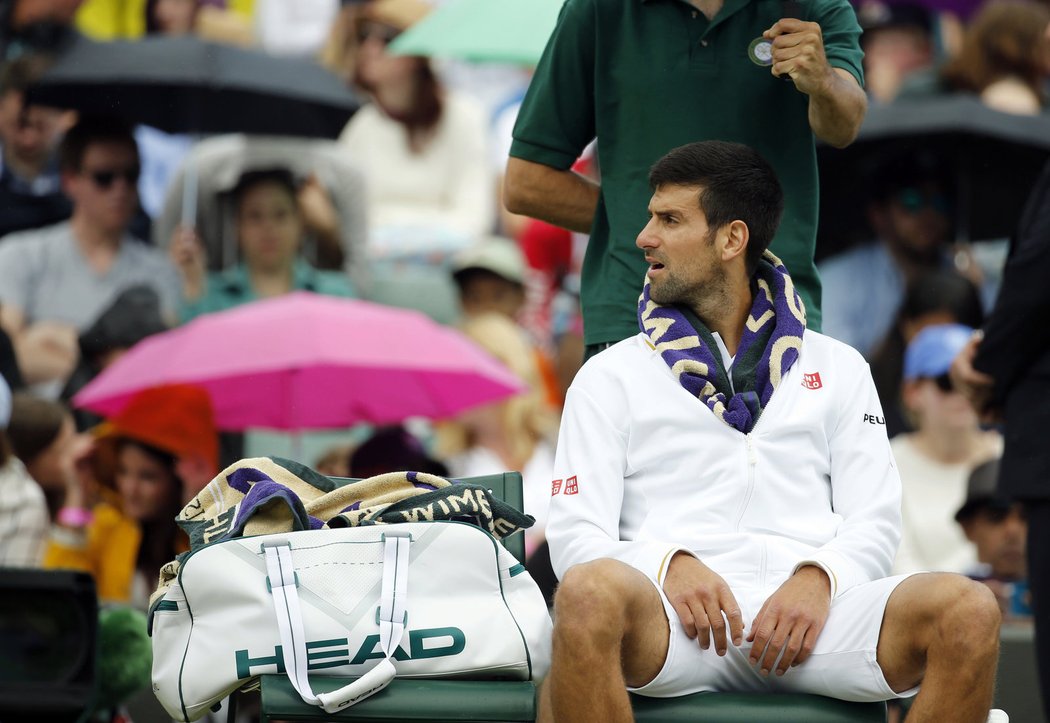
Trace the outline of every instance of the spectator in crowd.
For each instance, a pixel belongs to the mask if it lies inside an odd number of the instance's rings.
[[[462,327],[466,335],[506,365],[527,386],[525,391],[508,399],[467,410],[456,418],[437,426],[436,455],[446,463],[451,474],[457,478],[516,470],[523,474],[525,512],[534,516],[538,522],[526,532],[527,555],[531,555],[543,541],[543,530],[550,493],[551,471],[553,460],[553,438],[557,428],[557,416],[549,404],[535,359],[519,327],[504,316],[492,312],[467,319]]]
[[[919,99],[940,94],[967,93],[976,95],[988,106],[1002,112],[1024,115],[1038,114],[1047,104],[1046,85],[1050,64],[1046,59],[1050,45],[1048,30],[1050,10],[1044,3],[1025,0],[999,0],[981,4],[978,11],[959,35],[957,52],[947,54],[947,60],[939,66],[911,73],[901,85],[899,97],[903,99]]]
[[[90,507],[81,488],[70,484],[45,556],[44,567],[81,569],[94,574],[100,600],[129,603],[144,609],[157,583],[160,567],[188,548],[188,541],[175,522],[175,516],[217,473],[218,441],[208,394],[194,387],[168,386],[142,392],[100,430],[95,467],[100,470],[99,503]]]
[[[916,431],[896,436],[891,442],[902,485],[902,535],[893,568],[894,573],[930,571],[968,572],[976,563],[976,551],[955,521],[954,515],[966,499],[968,477],[975,466],[1002,453],[1002,439],[996,431],[982,431],[976,414],[963,395],[954,389],[948,374],[953,358],[968,342],[973,328],[955,324],[939,324],[926,327],[916,335],[907,348],[904,363],[903,399],[906,412],[912,416]]]
[[[824,333],[852,346],[869,359],[876,345],[888,332],[900,306],[907,284],[921,273],[948,264],[948,245],[951,239],[949,180],[939,160],[930,154],[910,152],[888,157],[872,174],[869,187],[868,216],[876,237],[869,243],[833,256],[819,264],[825,299]]]
[[[551,358],[543,347],[521,323],[526,300],[525,276],[527,263],[517,243],[503,237],[491,236],[457,254],[452,263],[453,275],[458,291],[461,309],[466,319],[492,312],[500,314],[515,324],[531,350],[550,403],[556,406],[561,404],[562,392]]]
[[[673,147],[698,139],[715,138],[750,144],[771,160],[787,190],[786,220],[772,248],[790,269],[802,295],[811,327],[819,330],[821,314],[820,283],[814,262],[817,218],[817,174],[813,137],[838,147],[850,144],[861,126],[867,103],[862,86],[860,31],[853,9],[846,0],[805,4],[804,19],[783,17],[794,4],[751,2],[646,3],[629,0],[601,2],[570,0],[565,6],[532,81],[517,119],[503,193],[508,209],[591,235],[584,260],[581,293],[587,354],[636,333],[638,282],[647,268],[633,244],[634,233],[646,224],[645,210],[649,195],[644,169]],[[595,136],[599,147],[602,180],[600,185],[569,169]],[[770,75],[792,82],[772,82]]]
[[[987,106],[1003,112],[1025,115],[1038,115],[1047,105],[1046,83],[1050,75],[1050,10],[1045,3],[1025,0],[998,0],[985,3],[966,29],[959,56],[948,62],[941,71],[941,79],[947,89],[975,93]]]
[[[372,254],[384,257],[439,254],[459,248],[493,230],[496,216],[495,182],[486,151],[489,129],[482,109],[467,99],[444,89],[427,58],[388,54],[387,44],[430,10],[425,0],[375,0],[364,7],[355,24],[357,46],[353,81],[374,101],[354,115],[339,140],[359,163],[366,176]]]
[[[912,431],[912,426],[903,410],[901,396],[905,350],[917,333],[927,326],[938,324],[959,324],[978,329],[983,322],[984,314],[978,289],[969,279],[951,268],[943,267],[922,272],[909,283],[891,329],[872,354],[871,371],[884,409],[888,437],[892,438],[904,431]]]
[[[967,25],[959,55],[943,65],[938,72],[916,76],[915,83],[906,85],[902,94],[920,95],[938,92],[975,92],[988,107],[1010,113],[1033,115],[1043,111],[1047,103],[1046,83],[1050,73],[1050,37],[1050,10],[1045,3],[1025,0],[997,0],[993,2],[986,2]]]
[[[58,110],[36,105],[25,105],[25,91],[37,71],[34,61],[27,57],[0,65],[0,237],[16,231],[50,225],[69,217],[72,211],[71,203],[62,191],[58,160],[57,146],[67,125],[67,115]]]
[[[877,0],[861,0],[857,10],[858,20],[863,31],[860,42],[864,55],[863,64],[866,90],[870,98],[881,103],[888,103],[894,100],[905,78],[916,71],[931,67],[935,58],[935,45],[933,35],[934,18],[930,10],[918,3]]]
[[[123,289],[142,283],[154,289],[161,299],[167,319],[175,319],[179,293],[177,274],[163,255],[134,238],[126,231],[137,207],[138,150],[129,129],[117,121],[85,116],[66,134],[61,147],[62,186],[74,203],[71,221],[10,235],[0,243],[0,324],[12,337],[26,383],[50,383],[46,393],[56,396],[78,361],[77,333],[88,328]]]
[[[978,566],[969,572],[971,576],[984,582],[995,592],[1005,618],[1014,620],[1032,615],[1027,597],[1027,575],[1025,542],[1027,534],[1027,517],[1023,504],[1005,497],[997,490],[999,459],[985,462],[974,469],[969,476],[966,499],[954,517],[976,549]]]
[[[0,377],[0,567],[35,567],[41,563],[45,544],[50,524],[47,505],[42,490],[29,474],[20,460],[13,454],[6,432],[12,412],[12,393],[6,382]]]
[[[489,312],[499,313],[512,320],[518,321],[525,303],[525,261],[521,250],[514,241],[501,237],[488,237],[461,252],[453,259],[452,274],[458,290],[461,308],[465,316],[470,317]]]
[[[176,230],[170,249],[171,257],[182,278],[183,303],[180,318],[185,321],[203,313],[223,310],[258,299],[282,295],[297,289],[336,296],[349,297],[355,295],[348,278],[344,273],[318,270],[301,258],[300,251],[304,230],[295,181],[291,173],[285,170],[251,171],[243,175],[234,191],[236,233],[243,260],[228,271],[208,274],[204,246],[192,231],[182,227]]]
[[[91,447],[89,436],[77,434],[73,416],[64,404],[23,392],[14,394],[12,414],[8,434],[13,453],[24,465],[30,476],[43,490],[51,519],[55,518],[64,501],[66,488],[79,483],[90,491],[93,483],[85,477],[88,471],[83,462]]]
[[[374,430],[373,434],[352,451],[349,456],[349,472],[351,477],[364,478],[397,471],[412,471],[428,473],[442,477],[449,478],[449,471],[445,464],[431,457],[426,451],[421,441],[401,425],[392,425]]]

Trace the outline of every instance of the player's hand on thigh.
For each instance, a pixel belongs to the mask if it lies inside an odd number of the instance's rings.
[[[735,646],[743,642],[743,622],[740,607],[725,580],[693,556],[679,551],[671,560],[663,585],[664,592],[678,615],[686,634],[691,638],[698,639],[701,648],[708,649],[713,638],[717,655],[726,655],[728,644],[730,638]]]
[[[810,656],[830,612],[830,582],[825,572],[819,567],[809,565],[801,568],[784,582],[763,605],[755,619],[747,640],[753,643],[750,655],[750,665],[760,665],[760,671],[764,676],[775,670],[776,675],[783,675],[788,668],[802,664]]]

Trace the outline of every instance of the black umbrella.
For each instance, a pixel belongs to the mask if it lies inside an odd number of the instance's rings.
[[[336,138],[360,104],[357,97],[334,75],[312,62],[271,56],[263,52],[203,41],[191,36],[176,37],[151,37],[136,41],[79,42],[65,52],[29,91],[30,102],[115,116],[170,132],[202,134],[230,132]]]
[[[873,236],[865,219],[866,176],[882,159],[902,153],[928,151],[939,157],[950,170],[956,187],[949,189],[955,200],[956,239],[961,242],[1006,238],[1012,233],[1030,189],[1050,155],[1050,116],[1020,116],[993,111],[971,95],[946,95],[870,107],[857,140],[845,150],[818,146],[821,188],[821,215],[817,255],[825,256]]]

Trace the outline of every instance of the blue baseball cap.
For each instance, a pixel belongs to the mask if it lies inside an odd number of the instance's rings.
[[[925,327],[915,336],[906,349],[904,361],[904,380],[909,381],[921,378],[935,378],[948,372],[954,358],[970,339],[974,331],[971,327],[959,324],[942,324]]]

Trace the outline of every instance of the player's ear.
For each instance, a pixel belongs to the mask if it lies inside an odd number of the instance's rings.
[[[724,238],[722,249],[722,260],[727,262],[737,257],[744,258],[749,240],[749,230],[746,224],[740,220],[735,220],[724,226],[720,234]]]

